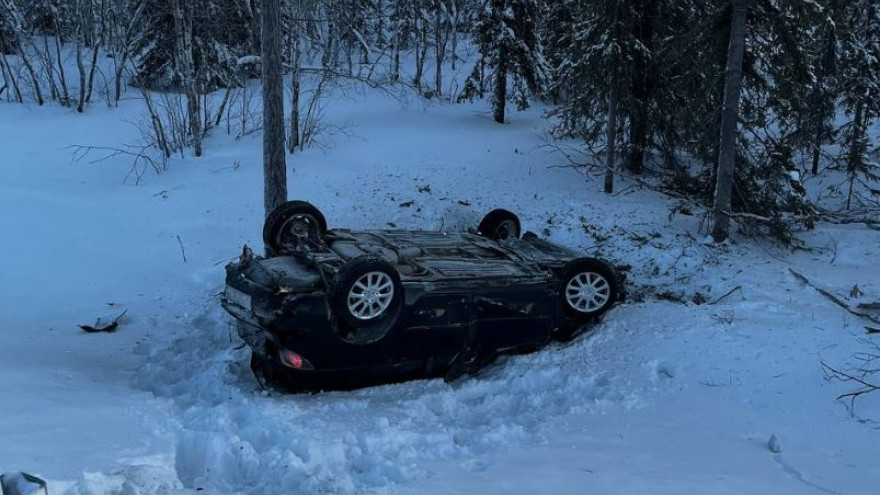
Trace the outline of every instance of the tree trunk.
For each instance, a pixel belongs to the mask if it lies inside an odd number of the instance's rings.
[[[824,40],[824,47],[819,67],[819,72],[813,93],[812,102],[817,108],[813,146],[811,171],[814,176],[818,174],[821,155],[821,148],[826,136],[826,122],[830,116],[828,109],[835,109],[834,96],[828,94],[827,86],[830,78],[836,74],[837,40],[836,27],[833,22],[829,22]],[[838,8],[833,1],[829,6],[832,10]],[[826,108],[826,102],[830,103]]]
[[[413,3],[413,18],[415,29],[415,45],[414,49],[415,57],[415,74],[413,80],[413,84],[421,93],[422,78],[425,59],[427,51],[427,30],[426,23],[422,16],[417,3]]]
[[[293,154],[300,144],[299,121],[300,78],[300,66],[301,62],[300,55],[300,34],[296,29],[293,34],[294,38],[289,59],[291,60],[292,67],[291,74],[291,98],[290,121],[290,130],[287,143],[289,153]]]
[[[851,142],[847,155],[847,170],[849,177],[849,182],[846,206],[846,210],[850,211],[854,190],[854,184],[857,178],[865,150],[864,146],[867,123],[863,122],[864,118],[864,109],[865,105],[864,101],[859,101],[856,105]]]
[[[79,78],[79,92],[77,108],[77,113],[83,113],[84,111],[86,87],[86,70],[82,59],[83,37],[83,33],[81,32],[77,34],[76,49],[76,61]],[[80,24],[79,30],[85,29],[80,22]]]
[[[820,121],[817,123],[815,133],[812,152],[812,161],[811,172],[814,176],[818,174],[821,155],[821,148],[824,137],[824,121],[820,117]]]
[[[35,98],[39,106],[43,106],[44,102],[40,81],[30,61],[28,56],[26,56],[26,52],[19,38],[18,49],[21,55],[20,59],[27,71],[31,80],[34,91]]]
[[[713,109],[713,119],[710,125],[705,126],[706,130],[703,134],[701,150],[704,154],[704,159],[712,165],[711,183],[717,182],[718,160],[721,152],[719,134],[721,127],[723,115],[725,87],[726,77],[717,77],[712,89]],[[726,19],[727,23],[723,28],[716,30],[715,36],[719,38],[725,37],[727,43],[719,43],[711,49],[720,74],[727,68],[730,48],[730,32],[731,24],[730,19]]]
[[[61,87],[61,98],[64,106],[68,106],[70,103],[70,96],[66,78],[62,54],[61,30],[56,20],[56,29],[55,44],[56,58],[58,62],[59,79]]]
[[[177,53],[176,57],[179,64],[179,70],[183,78],[183,83],[187,101],[187,112],[189,120],[189,131],[193,138],[194,155],[198,157],[202,156],[202,140],[203,136],[198,92],[196,88],[195,73],[193,57],[193,48],[192,5],[184,0],[174,0],[174,15],[177,34]]]
[[[442,95],[442,67],[444,56],[445,47],[442,41],[442,19],[441,21],[442,7],[441,0],[434,0],[434,32],[435,54],[436,69],[435,70],[435,92],[438,97]]]
[[[60,94],[57,88],[54,75],[55,67],[55,63],[52,56],[52,53],[49,47],[48,34],[43,36],[43,44],[45,52],[44,56],[41,56],[47,77],[51,95],[51,99],[61,101]],[[37,44],[33,43],[35,48]]]
[[[332,65],[335,66],[335,54],[333,53],[335,49],[335,29],[334,22],[328,22],[327,35],[324,45],[324,51],[322,55],[322,66],[326,68]]]
[[[616,152],[617,130],[617,113],[619,97],[617,83],[614,77],[612,76],[609,90],[607,119],[606,140],[606,167],[604,181],[604,192],[612,195],[613,191]]]
[[[261,16],[262,20],[262,64],[263,128],[264,207],[266,216],[287,200],[286,161],[284,131],[285,133],[283,94],[283,72],[282,68],[280,20],[281,16],[281,0],[263,0]]]
[[[627,167],[630,172],[637,175],[643,173],[649,134],[649,109],[652,103],[655,84],[653,73],[653,61],[651,57],[654,50],[654,30],[659,8],[659,0],[642,0],[639,6],[638,17],[633,26],[633,37],[646,48],[638,51],[632,64],[633,70],[632,96],[635,102],[635,108],[630,117],[630,152]]]
[[[97,62],[99,50],[103,44],[104,36],[102,33],[100,37],[93,45],[88,78],[85,98],[86,102],[91,102],[91,97],[93,90],[94,79],[97,68]]]
[[[259,27],[254,13],[254,9],[251,4],[251,0],[235,0],[237,8],[242,14],[249,28],[248,39],[251,52],[248,54],[256,54],[260,49],[260,40]]]
[[[125,66],[127,63],[128,55],[126,47],[126,53],[123,54],[121,59],[116,67],[114,81],[114,104],[118,107],[119,102],[121,98],[122,82]]]
[[[478,93],[480,98],[484,98],[486,88],[485,87],[485,59],[481,57],[478,63],[479,75]]]
[[[725,91],[719,142],[720,146],[713,212],[712,236],[717,243],[728,238],[733,180],[735,169],[737,138],[737,131],[743,74],[743,61],[745,46],[748,6],[749,0],[732,0],[732,11],[731,30],[725,77]]]
[[[393,35],[392,44],[392,57],[391,76],[391,80],[394,84],[399,81],[400,67],[400,34],[397,30]]]
[[[454,71],[457,67],[457,63],[458,31],[459,15],[455,0],[450,1],[451,18],[450,21],[451,53],[451,69]]]
[[[226,109],[229,103],[232,91],[232,87],[227,87],[224,93],[224,96],[218,109],[214,117],[213,122],[213,127],[216,128],[220,126],[223,117],[226,111]]]
[[[122,83],[123,76],[126,64],[131,56],[131,48],[132,38],[136,32],[135,28],[138,24],[141,16],[146,5],[149,0],[140,0],[136,6],[134,11],[128,20],[122,44],[122,54],[114,59],[118,64],[115,71],[114,86],[114,102],[117,107],[121,97]]]
[[[11,85],[17,102],[23,103],[23,98],[17,81],[9,66],[8,61],[5,54],[0,51],[0,69],[2,69],[4,80],[7,85]]]
[[[90,103],[93,90],[94,79],[97,68],[97,61],[99,51],[105,43],[106,39],[106,8],[105,1],[101,0],[100,5],[100,30],[97,41],[93,38],[92,52],[85,96],[85,100]],[[90,24],[94,23],[93,11],[90,7],[88,20]]]
[[[55,44],[56,58],[58,62],[59,78],[61,86],[61,96],[64,106],[68,106],[70,103],[70,97],[66,79],[66,74],[65,72],[62,54],[61,29],[56,18],[55,25],[56,34],[55,39]]]
[[[493,114],[495,122],[503,124],[505,121],[505,109],[507,97],[507,69],[506,50],[502,47],[499,51],[497,62],[495,81],[495,87],[493,101]]]
[[[44,102],[41,88],[40,81],[31,63],[24,46],[23,38],[25,34],[22,27],[17,19],[21,18],[20,13],[14,3],[10,2],[2,2],[2,6],[6,12],[6,16],[13,21],[11,39],[22,63],[29,75],[34,91],[34,95],[38,105],[42,106]],[[11,69],[8,65],[6,69]]]

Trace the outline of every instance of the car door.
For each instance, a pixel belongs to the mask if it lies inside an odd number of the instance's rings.
[[[500,353],[525,349],[545,343],[549,338],[553,326],[556,296],[547,283],[534,283],[526,284],[504,283],[474,294],[472,301],[471,314],[473,329],[481,354],[492,353]]]
[[[470,296],[453,292],[438,292],[420,295],[415,303],[408,307],[404,315],[405,327],[399,330],[400,347],[404,353],[416,359],[426,360],[426,370],[429,374],[434,365],[447,362],[460,352],[469,327]]]

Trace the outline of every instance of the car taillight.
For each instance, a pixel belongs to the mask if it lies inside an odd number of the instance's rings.
[[[310,362],[300,355],[288,349],[282,349],[280,352],[280,359],[283,365],[293,369],[302,370],[310,370],[314,369]]]

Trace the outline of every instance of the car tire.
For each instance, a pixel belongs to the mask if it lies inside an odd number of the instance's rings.
[[[313,205],[304,201],[294,200],[281,204],[272,211],[265,220],[263,231],[263,240],[268,253],[272,254],[282,252],[286,246],[297,246],[308,240],[314,243],[320,243],[327,230],[327,223],[323,214]]]
[[[618,299],[619,291],[618,277],[615,268],[604,260],[593,258],[578,258],[567,263],[561,272],[560,283],[560,302],[567,319],[566,328],[560,331],[564,338],[569,337],[583,324],[600,316],[611,308]]]
[[[478,227],[477,233],[482,236],[497,241],[501,241],[513,238],[520,238],[521,230],[521,224],[519,218],[513,213],[507,210],[501,209],[495,209],[490,212],[483,218]]]
[[[403,304],[404,297],[403,288],[398,272],[390,263],[372,256],[363,256],[351,260],[344,265],[337,274],[333,288],[332,301],[333,311],[338,320],[340,338],[348,343],[361,344],[371,343],[383,338],[396,322]]]

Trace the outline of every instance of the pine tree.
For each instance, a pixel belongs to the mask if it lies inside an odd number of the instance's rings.
[[[847,114],[853,119],[843,127],[844,160],[849,178],[846,208],[850,210],[855,195],[857,182],[861,182],[872,195],[880,196],[880,190],[864,181],[875,182],[880,180],[880,166],[869,158],[870,145],[867,131],[872,121],[880,117],[880,5],[871,0],[855,0],[848,6],[845,16],[845,32],[841,40],[841,69],[840,80],[843,96],[842,105]]]
[[[237,62],[240,57],[253,54],[252,24],[237,2],[229,2],[214,0],[186,0],[187,9],[192,11],[192,48],[193,70],[196,75],[195,85],[203,91],[219,88],[239,85],[239,67]],[[182,88],[185,78],[176,62],[176,35],[174,17],[174,0],[154,0],[147,3],[143,16],[142,37],[135,42],[138,61],[136,83],[149,88]]]
[[[530,96],[544,94],[547,80],[547,67],[539,34],[539,9],[536,0],[488,0],[475,28],[476,39],[479,46],[480,58],[466,82],[460,99],[472,99],[482,95],[486,68],[492,71],[488,78],[494,89],[492,103],[494,121],[504,123],[507,100],[513,101],[520,110],[527,108]]]
[[[358,63],[365,64],[369,63],[371,50],[370,40],[376,38],[377,23],[375,17],[378,11],[375,0],[342,0],[333,3],[334,30],[338,37],[339,45],[344,51],[347,67],[350,74],[354,72],[355,56]]]
[[[683,26],[690,26],[690,2],[686,0],[619,0],[586,3],[570,0],[556,3],[550,6],[548,31],[552,32],[553,49],[547,51],[554,67],[555,83],[550,92],[559,100],[557,135],[581,136],[590,143],[600,141],[604,133],[607,147],[615,146],[607,141],[612,134],[623,143],[626,168],[635,175],[643,172],[649,152],[662,148],[673,149],[679,144],[679,132],[673,126],[687,121],[677,122],[669,118],[681,106],[678,100],[683,92],[679,82],[692,65],[680,63]],[[608,132],[612,113],[618,115],[616,127],[629,132]]]
[[[802,143],[801,147],[809,149],[811,154],[811,171],[814,176],[819,173],[822,146],[835,138],[834,119],[839,89],[836,79],[839,63],[838,43],[839,31],[838,26],[842,23],[841,15],[844,11],[841,0],[827,0],[823,6],[823,11],[818,23],[818,27],[810,52],[815,70],[813,86],[807,99],[804,118],[799,122],[797,135]]]
[[[589,143],[597,142],[607,126],[606,118],[609,113],[608,96],[616,88],[619,97],[626,98],[626,92],[620,90],[628,85],[628,75],[625,69],[634,47],[623,38],[627,31],[624,18],[632,13],[625,0],[616,0],[605,2],[595,2],[582,7],[577,0],[570,0],[557,3],[550,18],[561,24],[555,28],[558,34],[554,44],[558,48],[550,51],[550,59],[554,61],[555,83],[551,91],[561,96],[560,107],[556,113],[560,119],[557,131],[560,135],[577,136]]]
[[[812,211],[807,203],[794,160],[795,150],[803,146],[793,133],[803,121],[815,80],[815,57],[811,55],[820,9],[812,0],[753,1],[748,5],[745,43],[742,64],[742,82],[738,106],[739,114],[734,127],[734,158],[726,164],[735,163],[729,182],[732,191],[728,210],[723,197],[717,202],[719,182],[728,182],[726,177],[719,178],[719,168],[722,151],[721,133],[724,111],[730,108],[724,102],[733,10],[731,0],[718,0],[713,2],[693,2],[688,29],[680,35],[685,44],[672,50],[683,55],[676,63],[663,63],[662,67],[680,66],[674,70],[676,85],[665,89],[679,93],[672,98],[661,97],[672,134],[662,134],[664,153],[672,152],[696,158],[704,164],[700,173],[693,177],[693,165],[676,167],[666,184],[681,193],[716,204],[717,216],[724,216],[723,210],[739,214],[739,226],[750,222],[749,231],[770,233],[785,241],[797,221],[810,227]],[[716,228],[716,238],[725,237],[723,224]],[[731,157],[728,147],[725,158]],[[666,101],[679,103],[670,106]]]
[[[14,27],[11,16],[6,12],[4,8],[0,7],[0,55],[10,55],[15,53],[14,33]]]
[[[28,56],[24,56],[26,52],[25,47],[25,40],[31,35],[30,31],[30,26],[26,25],[25,16],[23,10],[19,8],[13,0],[0,0],[0,17],[5,18],[0,23],[5,24],[10,34],[11,39],[7,41],[13,45],[13,51],[21,55],[20,59],[26,70],[32,85],[34,98],[41,107],[44,103],[42,85],[36,69]],[[4,77],[14,77],[10,66],[4,56],[4,67],[3,71]]]

